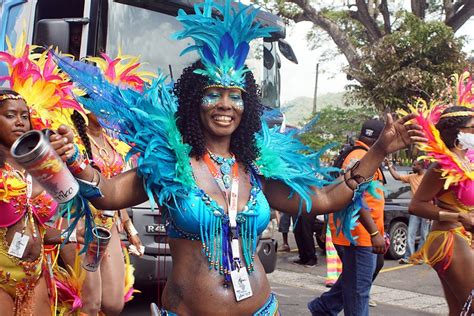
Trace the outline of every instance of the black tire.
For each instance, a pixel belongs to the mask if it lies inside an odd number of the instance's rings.
[[[390,246],[388,251],[387,256],[392,259],[400,259],[405,255],[407,248],[408,226],[404,222],[398,221],[393,223],[392,223],[389,229],[390,242]]]

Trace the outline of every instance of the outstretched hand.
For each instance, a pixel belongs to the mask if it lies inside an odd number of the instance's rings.
[[[428,142],[423,133],[421,126],[415,123],[408,122],[416,117],[416,114],[411,114],[394,121],[391,114],[387,114],[385,126],[381,134],[376,143],[376,145],[380,148],[387,154],[395,152],[406,147],[412,143],[417,142]]]
[[[61,158],[64,162],[65,161],[70,158],[74,153],[74,143],[73,145],[74,134],[71,128],[65,125],[61,125],[58,129],[56,133],[50,136],[50,142],[53,148]]]

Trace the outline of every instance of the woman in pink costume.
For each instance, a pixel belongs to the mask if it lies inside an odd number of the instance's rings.
[[[451,315],[460,315],[465,305],[464,312],[470,309],[469,316],[473,311],[471,306],[473,298],[469,296],[474,287],[474,252],[472,248],[472,240],[474,201],[474,115],[473,103],[474,99],[471,92],[472,83],[467,73],[462,75],[458,84],[458,99],[455,106],[447,106],[433,105],[430,110],[420,114],[417,119],[419,124],[423,126],[428,142],[420,146],[427,154],[427,158],[434,162],[426,174],[410,205],[410,212],[415,215],[434,220],[432,229],[421,251],[413,256],[418,259],[422,259],[433,267],[438,274],[443,287]]]

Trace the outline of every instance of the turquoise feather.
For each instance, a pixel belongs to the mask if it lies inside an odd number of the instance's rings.
[[[195,72],[209,78],[209,83],[225,86],[234,86],[245,88],[245,75],[248,70],[243,66],[249,51],[249,43],[256,38],[269,37],[271,32],[276,31],[276,28],[264,27],[259,23],[255,23],[258,9],[238,3],[238,9],[233,8],[230,0],[226,0],[223,6],[210,1],[194,5],[195,14],[189,15],[183,10],[179,10],[177,18],[183,25],[183,30],[174,34],[174,38],[181,40],[189,37],[194,40],[195,45],[186,48],[181,54],[197,50],[206,69],[197,69]],[[219,12],[223,19],[217,18],[212,16],[213,10]]]
[[[318,152],[315,152],[300,142],[296,136],[297,130],[284,134],[279,131],[280,127],[269,128],[265,122],[263,122],[261,131],[256,134],[256,143],[261,155],[256,162],[259,171],[265,178],[278,180],[283,182],[302,198],[306,205],[306,211],[310,213],[312,206],[311,196],[315,193],[312,187],[322,187],[329,184],[333,181],[331,174],[336,168],[322,166],[319,160],[320,156],[328,149],[335,145],[331,144],[326,146]],[[301,204],[300,213],[302,208]]]
[[[344,236],[348,239],[351,244],[356,245],[358,236],[353,236],[351,232],[358,224],[357,222],[360,216],[360,211],[372,211],[365,201],[364,194],[367,193],[377,199],[381,199],[383,197],[376,191],[383,188],[382,184],[378,181],[374,180],[360,186],[354,193],[352,200],[352,202],[343,209],[334,213],[333,218],[334,225],[336,228],[336,235],[338,235],[342,232]]]

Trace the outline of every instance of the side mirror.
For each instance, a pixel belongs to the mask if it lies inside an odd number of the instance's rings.
[[[42,19],[37,22],[35,31],[34,35],[33,44],[41,46],[48,47],[52,45],[57,46],[60,51],[64,53],[69,53],[70,34],[69,33],[69,23],[62,19]]]
[[[275,59],[273,55],[270,50],[266,47],[264,45],[263,51],[264,63],[264,67],[269,70],[272,69],[275,63]]]
[[[284,40],[283,39],[279,39],[278,42],[279,49],[283,56],[287,58],[289,60],[296,64],[298,64],[298,61],[296,56],[290,44]]]

